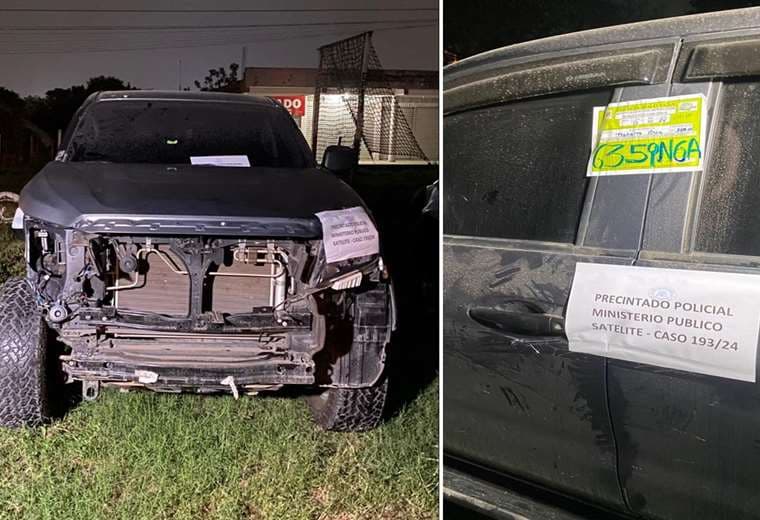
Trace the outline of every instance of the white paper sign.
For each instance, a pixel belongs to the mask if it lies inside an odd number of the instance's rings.
[[[250,163],[248,157],[245,155],[220,155],[216,156],[191,156],[190,159],[192,165],[206,165],[230,167],[250,167]]]
[[[355,207],[347,209],[320,212],[316,214],[321,222],[323,230],[323,241],[326,257],[328,263],[375,254],[379,253],[379,244],[378,233],[371,219],[362,207]]]
[[[16,208],[13,219],[11,224],[11,228],[18,230],[23,229],[24,225],[24,213],[20,208]]]
[[[565,327],[570,350],[640,363],[751,382],[756,382],[756,358],[760,320],[760,275],[578,263],[568,304]]]

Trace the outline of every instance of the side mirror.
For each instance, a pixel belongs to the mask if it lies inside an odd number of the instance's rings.
[[[322,166],[336,174],[341,175],[346,175],[356,166],[357,160],[353,148],[340,145],[329,145],[324,152],[322,162]]]

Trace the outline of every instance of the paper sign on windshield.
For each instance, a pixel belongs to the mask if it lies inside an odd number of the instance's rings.
[[[751,382],[756,380],[756,358],[760,320],[760,275],[578,263],[568,304],[565,327],[570,350],[651,365]]]
[[[194,156],[190,157],[192,165],[207,165],[229,167],[250,167],[250,163],[248,157],[245,155],[218,155],[214,156]]]
[[[354,207],[348,209],[327,211],[316,213],[322,225],[323,231],[323,243],[327,262],[330,263],[348,259],[376,254],[379,252],[379,244],[378,233],[371,219],[362,207]]]
[[[701,94],[647,99],[609,104],[605,107],[594,107],[592,135],[592,150],[587,170],[587,176],[680,172],[702,170],[706,141],[706,120],[705,97]]]

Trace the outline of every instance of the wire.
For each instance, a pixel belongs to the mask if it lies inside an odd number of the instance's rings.
[[[212,47],[246,44],[246,43],[276,41],[306,39],[328,36],[339,36],[353,31],[351,28],[333,31],[301,32],[294,34],[290,32],[256,37],[244,34],[236,35],[213,35],[220,37],[216,39],[210,38],[201,41],[197,38],[187,39],[179,39],[173,42],[162,41],[161,44],[132,45],[128,46],[104,48],[102,40],[93,40],[78,42],[73,42],[81,45],[98,45],[98,48],[81,48],[77,49],[61,48],[72,42],[57,40],[21,42],[29,44],[25,47],[6,50],[13,44],[20,43],[15,38],[7,43],[0,44],[0,55],[47,54],[60,54],[122,52],[154,50]],[[395,27],[385,27],[373,29],[378,32],[430,27],[435,23],[425,24],[402,25]],[[232,37],[235,41],[225,39]]]
[[[161,13],[166,14],[170,13],[177,14],[190,13],[188,14],[203,13],[207,14],[220,13],[310,13],[335,12],[438,12],[438,7],[406,7],[400,8],[382,7],[380,8],[296,8],[274,9],[267,8],[245,9],[106,9],[75,9],[69,8],[65,9],[45,8],[0,8],[0,12],[39,13],[116,13],[120,14],[135,13]]]
[[[391,20],[332,21],[328,22],[269,23],[259,24],[221,25],[206,25],[202,26],[190,25],[165,25],[139,26],[135,25],[113,26],[0,26],[0,31],[26,32],[31,31],[60,32],[83,31],[154,31],[159,30],[163,31],[174,30],[191,31],[202,30],[272,28],[323,26],[362,25],[367,25],[397,23],[435,23],[438,19],[427,19]]]

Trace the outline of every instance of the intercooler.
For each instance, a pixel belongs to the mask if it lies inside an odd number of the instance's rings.
[[[138,273],[132,273],[128,279],[123,273],[116,284],[120,289],[115,291],[117,308],[152,312],[174,316],[185,316],[189,313],[190,290],[189,276],[184,272],[180,259],[166,248],[159,247],[145,256]],[[231,313],[250,312],[253,307],[273,306],[276,295],[278,274],[284,275],[284,265],[280,263],[265,263],[262,255],[228,255],[227,264],[211,270],[203,280],[204,310]],[[136,286],[130,287],[134,283],[136,274],[139,278]]]

